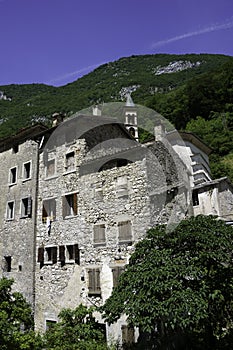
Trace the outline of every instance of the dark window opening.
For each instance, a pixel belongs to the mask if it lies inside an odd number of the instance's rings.
[[[57,247],[47,247],[45,248],[46,256],[46,262],[52,262],[53,264],[57,262]]]
[[[54,325],[58,322],[54,320],[46,320],[46,331],[47,331],[53,327],[54,327]]]
[[[134,138],[135,136],[135,129],[132,127],[129,128],[129,132]]]
[[[11,264],[12,260],[11,256],[5,256],[5,269],[4,267],[5,272],[11,272]]]
[[[16,183],[17,177],[17,168],[15,167],[11,169],[10,170],[10,176],[9,183],[12,184]]]
[[[71,153],[66,154],[66,167],[65,165],[66,171],[71,171],[75,169],[75,161],[74,152],[69,152]]]
[[[32,199],[29,197],[27,198],[22,199],[21,208],[21,217],[31,217],[32,211]]]
[[[122,340],[123,348],[127,347],[126,346],[131,344],[135,342],[135,338],[134,329],[132,326],[125,325],[123,325],[121,326],[122,336]]]
[[[192,200],[193,206],[198,206],[199,205],[199,201],[198,190],[193,190],[192,195]]]
[[[19,145],[17,144],[13,146],[12,149],[13,154],[14,153],[18,153],[19,149]]]
[[[22,272],[22,265],[19,265],[18,268],[19,272]]]
[[[44,200],[43,202],[42,219],[43,223],[46,223],[48,220],[53,221],[56,219],[56,203],[55,198],[51,198],[53,199]]]
[[[179,188],[175,187],[173,188],[172,188],[168,190],[167,189],[166,200],[166,204],[171,202],[177,195],[178,193],[178,189]]]
[[[38,250],[38,255],[37,262],[41,263],[40,264],[40,268],[42,268],[44,264],[44,247],[39,247]]]
[[[55,159],[52,159],[47,161],[46,176],[49,177],[53,176],[55,173]]]
[[[30,179],[31,177],[31,162],[28,162],[24,164],[24,169],[23,178],[26,179]]]
[[[77,215],[77,193],[75,193],[73,194],[67,195],[63,197],[63,208],[62,206],[63,214],[63,220],[66,217],[73,216]]]
[[[14,201],[10,201],[12,202],[8,202],[7,207],[7,219],[10,220],[14,219],[14,205],[15,205]]]

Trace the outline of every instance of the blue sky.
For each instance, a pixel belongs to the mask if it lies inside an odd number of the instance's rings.
[[[0,0],[0,31],[1,35],[0,74],[0,85],[28,83],[44,83],[57,86],[66,84],[89,72],[101,64],[116,60],[122,57],[140,54],[169,53],[218,53],[233,56],[233,0],[228,0]]]

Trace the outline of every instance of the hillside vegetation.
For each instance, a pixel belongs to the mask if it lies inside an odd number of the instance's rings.
[[[126,91],[131,91],[134,102],[154,109],[174,124],[176,128],[194,132],[213,148],[213,153],[211,157],[212,170],[214,177],[228,175],[233,179],[233,168],[232,164],[233,146],[232,140],[233,132],[233,57],[221,55],[198,54],[178,55],[157,54],[126,57],[110,63],[102,65],[89,74],[69,84],[59,87],[48,86],[43,84],[14,85],[0,86],[0,90],[12,100],[0,100],[0,137],[5,137],[16,132],[21,128],[38,122],[42,122],[49,125],[51,121],[51,115],[55,112],[63,112],[68,116],[95,103],[121,101],[124,97]]]

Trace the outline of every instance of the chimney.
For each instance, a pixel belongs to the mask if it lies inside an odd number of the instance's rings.
[[[165,127],[161,121],[159,121],[159,122],[155,124],[154,131],[155,140],[157,141],[161,141],[165,138],[166,134],[166,130]]]
[[[57,113],[57,112],[53,114],[52,117],[52,127],[56,126],[62,122],[63,122],[64,116],[63,114],[59,113]]]

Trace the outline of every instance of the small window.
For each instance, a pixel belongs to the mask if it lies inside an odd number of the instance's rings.
[[[93,296],[97,295],[98,297],[101,293],[100,282],[100,269],[96,268],[92,269],[91,268],[88,272],[88,283],[89,281],[88,288],[88,294],[89,296]]]
[[[49,220],[50,221],[54,221],[56,218],[56,202],[55,198],[51,198],[53,199],[48,199],[43,201],[42,219],[43,223],[45,223]]]
[[[75,263],[79,264],[80,262],[80,254],[78,244],[73,244],[75,245],[67,245],[66,248],[66,252],[67,260],[70,261],[75,261]]]
[[[113,287],[116,287],[118,283],[120,275],[124,272],[125,268],[124,266],[117,266],[113,268],[112,267],[113,281]]]
[[[95,225],[94,228],[94,245],[105,245],[105,224],[101,224],[99,225]]]
[[[123,346],[128,345],[135,343],[135,337],[134,328],[131,326],[126,325],[122,325],[121,327],[122,335],[122,342]]]
[[[5,264],[4,271],[7,272],[11,272],[11,264],[12,260],[11,256],[6,256],[4,257],[5,259]]]
[[[198,190],[193,190],[192,197],[193,206],[198,206],[199,205],[199,201]]]
[[[47,161],[46,172],[46,177],[52,177],[55,173],[55,159],[51,159]]]
[[[66,154],[66,163],[65,165],[66,171],[73,171],[75,168],[75,162],[74,151],[71,152]]]
[[[23,168],[23,179],[26,180],[31,178],[31,162],[26,162],[28,163],[24,163]]]
[[[63,218],[64,218],[77,215],[77,193],[72,193],[74,194],[70,194],[63,197]]]
[[[10,169],[9,178],[9,184],[11,184],[11,185],[16,183],[17,181],[17,168],[15,167]]]
[[[48,320],[47,318],[46,323],[46,331],[50,330],[52,328],[56,325],[57,321],[53,320]]]
[[[8,220],[12,220],[14,219],[14,215],[15,203],[14,201],[11,201],[7,203],[7,218]]]
[[[125,221],[123,222],[119,222],[118,225],[119,238],[119,242],[131,242],[132,240],[132,233],[131,222],[129,221]]]
[[[117,179],[116,186],[116,193],[118,198],[122,197],[127,198],[128,196],[128,182],[127,177],[123,176]]]
[[[31,217],[32,211],[32,201],[31,197],[27,197],[29,198],[23,198],[21,204],[21,216],[22,218],[27,217]]]
[[[95,199],[99,201],[103,201],[103,190],[101,188],[97,188],[96,190],[95,188]]]
[[[46,247],[45,250],[45,262],[53,263],[53,264],[57,262],[57,247],[53,246],[55,247]]]

